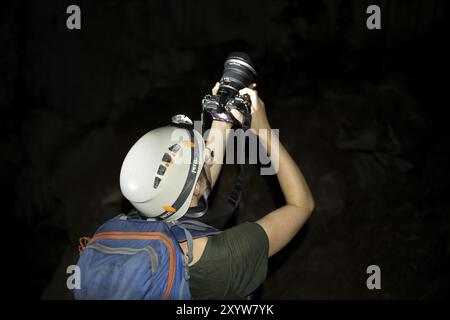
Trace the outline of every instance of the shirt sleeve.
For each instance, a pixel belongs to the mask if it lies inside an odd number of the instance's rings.
[[[247,222],[226,230],[217,235],[210,236],[207,244],[202,256],[199,261],[190,268],[190,273],[191,277],[190,282],[191,292],[193,299],[241,299],[246,297],[258,288],[265,280],[267,273],[269,243],[266,233],[259,224],[251,222]]]

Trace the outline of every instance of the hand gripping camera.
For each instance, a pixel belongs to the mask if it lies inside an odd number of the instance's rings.
[[[209,113],[214,120],[223,121],[235,124],[242,124],[232,115],[231,110],[235,109],[242,113],[244,117],[242,125],[244,130],[249,129],[251,122],[251,101],[249,95],[239,95],[239,91],[253,83],[257,75],[256,71],[249,56],[242,52],[232,52],[227,57],[224,64],[224,71],[220,83],[217,95],[206,95],[202,101],[202,107],[204,112]]]

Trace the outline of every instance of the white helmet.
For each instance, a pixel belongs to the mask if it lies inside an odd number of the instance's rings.
[[[122,165],[120,175],[120,186],[122,194],[129,200],[138,211],[148,217],[169,220],[179,219],[186,213],[189,208],[195,187],[203,167],[205,143],[200,133],[193,129],[173,126],[166,126],[151,131],[144,135],[135,143],[126,156]]]

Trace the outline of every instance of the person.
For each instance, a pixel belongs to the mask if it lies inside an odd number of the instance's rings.
[[[244,299],[257,289],[265,280],[268,266],[268,259],[286,246],[308,219],[314,208],[314,199],[301,171],[275,134],[270,134],[272,130],[266,113],[265,106],[256,89],[256,83],[239,91],[241,95],[248,94],[251,100],[252,117],[251,128],[265,147],[269,157],[278,159],[279,163],[277,176],[286,204],[256,221],[242,223],[215,234],[199,237],[193,240],[192,257],[189,267],[191,296],[195,299]],[[179,164],[179,168],[172,164],[179,145],[187,145],[181,142],[168,147],[172,152],[166,153],[167,146],[171,144],[164,145],[163,140],[169,135],[173,138],[175,128],[161,131],[150,132],[133,146],[123,163],[121,173],[121,190],[125,197],[145,216],[169,220],[180,220],[188,211],[198,207],[203,198],[216,183],[220,173],[230,128],[232,124],[219,121],[213,121],[206,141],[196,132],[191,136],[192,142],[187,144],[193,149],[192,154],[184,151],[181,157],[191,159],[190,163]],[[187,242],[181,242],[180,246],[187,256],[189,250]],[[233,110],[234,117],[241,121],[243,116],[237,111]],[[165,168],[161,167],[161,156],[165,162]],[[211,91],[216,94],[219,83]],[[143,173],[140,168],[151,168]],[[188,180],[180,179],[187,174]],[[150,188],[143,187],[150,182]],[[189,176],[193,171],[192,180]],[[155,167],[158,173],[155,177]]]

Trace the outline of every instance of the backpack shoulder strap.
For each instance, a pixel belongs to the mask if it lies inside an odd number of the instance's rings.
[[[184,220],[180,221],[178,220],[168,221],[167,224],[171,230],[175,238],[178,242],[182,242],[186,241],[188,246],[188,263],[191,263],[193,258],[193,239],[207,236],[220,233],[221,231],[213,227],[198,221],[192,220]]]

